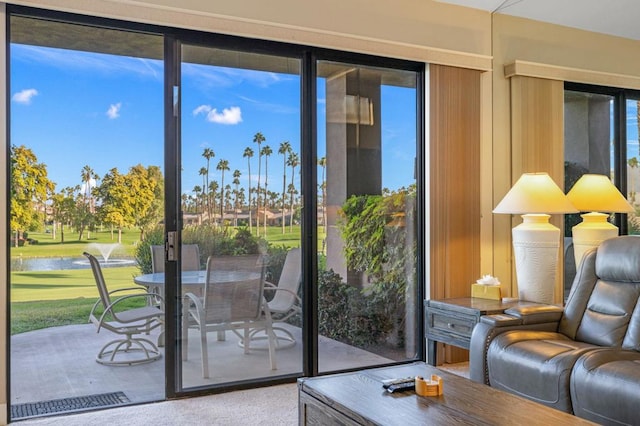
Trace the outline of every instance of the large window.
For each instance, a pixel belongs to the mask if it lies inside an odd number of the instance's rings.
[[[640,200],[637,193],[640,187],[640,166],[639,124],[638,117],[640,101],[640,92],[607,87],[565,83],[565,131],[565,188],[568,192],[576,181],[585,173],[608,175],[636,210],[628,214],[612,214],[609,220],[620,228],[620,234],[640,234],[639,206]],[[566,215],[565,228],[565,297],[575,274],[575,267],[571,239],[571,228],[581,221],[580,214]]]
[[[67,407],[72,411],[293,381],[298,377],[415,360],[423,358],[421,264],[419,188],[421,132],[424,64],[278,43],[155,27],[10,6],[9,23],[11,198],[10,351],[12,420],[55,412],[35,406]],[[139,341],[157,345],[159,356],[131,366],[126,356],[147,355],[142,351],[130,353],[126,333],[114,335],[117,318],[98,302],[100,282],[124,298],[120,309],[162,310],[165,320],[157,327],[142,331]],[[96,257],[103,277],[94,275],[84,251]],[[144,299],[134,300],[133,293],[144,293]]]

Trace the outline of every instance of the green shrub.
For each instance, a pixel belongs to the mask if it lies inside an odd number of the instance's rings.
[[[205,224],[185,227],[182,233],[182,244],[197,244],[199,248],[201,269],[205,267],[207,258],[212,255],[236,255],[265,253],[268,245],[265,241],[254,236],[244,227],[237,230],[227,227]],[[143,274],[152,273],[150,245],[164,245],[164,229],[161,225],[147,232],[144,239],[137,244],[135,251],[135,257]]]
[[[373,344],[380,343],[393,328],[393,321],[385,312],[385,307],[381,300],[373,295],[364,293],[358,289],[343,282],[340,276],[332,270],[318,272],[318,292],[319,296],[318,307],[319,333],[325,336],[347,344],[363,347]]]
[[[267,253],[266,280],[276,285],[278,284],[280,277],[289,248],[284,245],[269,245]]]
[[[152,263],[150,245],[164,245],[164,227],[159,226],[147,232],[143,240],[138,242],[135,249],[135,257],[142,274],[152,273]]]

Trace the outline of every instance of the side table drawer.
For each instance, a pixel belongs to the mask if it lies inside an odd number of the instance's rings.
[[[460,312],[448,311],[430,307],[427,311],[427,325],[426,330],[427,338],[455,345],[467,349],[469,348],[472,331],[479,319],[478,315],[465,314]]]
[[[446,312],[434,311],[432,317],[432,331],[436,332],[455,333],[461,336],[470,338],[474,327],[476,323],[476,316],[470,316],[465,317],[461,316],[452,316],[450,312]]]

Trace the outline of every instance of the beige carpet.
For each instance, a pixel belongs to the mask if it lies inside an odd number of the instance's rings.
[[[73,426],[126,424],[127,426],[196,425],[238,425],[253,424],[281,426],[297,425],[298,415],[297,384],[292,384],[281,385],[201,397],[116,408],[84,413],[20,421],[19,425],[56,425]],[[466,363],[446,364],[438,367],[444,370],[468,378],[470,364]]]
[[[98,425],[156,426],[167,425],[296,425],[298,416],[297,389],[296,384],[282,385],[201,397],[108,409],[85,413],[20,421],[18,425],[54,425],[75,426]]]

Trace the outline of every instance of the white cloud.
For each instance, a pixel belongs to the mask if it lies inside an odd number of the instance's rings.
[[[12,98],[14,102],[27,105],[31,103],[31,99],[39,93],[36,89],[26,89],[21,91],[14,94]]]
[[[109,118],[110,119],[115,119],[119,117],[120,115],[121,103],[116,103],[118,104],[111,104],[109,108],[106,113],[106,114]]]
[[[206,114],[207,121],[220,124],[230,125],[234,125],[242,122],[242,115],[240,107],[234,106],[228,108],[224,108],[221,113],[215,108],[208,105],[202,105],[193,110],[193,115]]]
[[[198,106],[193,112],[193,115],[198,115],[202,113],[208,114],[211,110],[211,107],[208,105],[200,105],[202,106]]]

